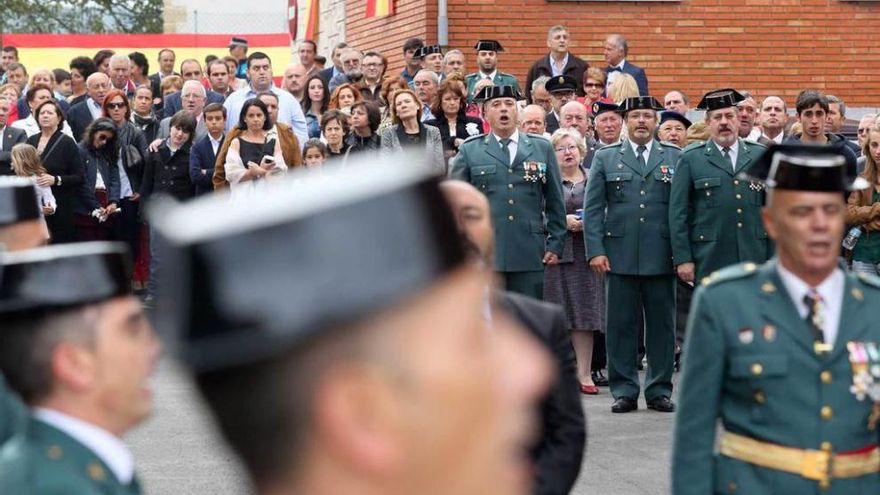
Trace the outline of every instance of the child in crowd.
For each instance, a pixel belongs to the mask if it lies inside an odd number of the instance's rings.
[[[325,144],[318,139],[311,139],[305,143],[303,150],[303,157],[306,167],[318,167],[324,164],[329,154],[329,150],[326,144]]]

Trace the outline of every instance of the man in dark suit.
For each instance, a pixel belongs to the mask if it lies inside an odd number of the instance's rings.
[[[331,53],[331,66],[322,70],[317,74],[323,79],[325,84],[329,85],[329,83],[335,76],[344,74],[344,69],[342,65],[340,57],[343,50],[348,47],[348,44],[344,42],[340,42],[335,45]]]
[[[606,39],[604,47],[604,58],[608,65],[606,72],[608,75],[606,89],[609,88],[616,76],[620,72],[631,75],[636,81],[638,85],[640,95],[645,96],[649,94],[648,83],[647,77],[643,68],[632,64],[626,61],[628,53],[628,44],[625,38],[619,34],[611,34]]]
[[[562,24],[551,27],[548,33],[547,45],[550,51],[548,55],[541,58],[534,62],[528,72],[525,86],[526,98],[531,104],[531,89],[533,81],[542,76],[553,77],[563,75],[571,77],[578,82],[576,90],[578,96],[584,96],[583,88],[580,83],[583,79],[583,75],[589,64],[584,60],[574,55],[569,52],[569,32]]]
[[[515,319],[545,346],[556,359],[558,378],[540,406],[543,434],[531,451],[535,467],[535,479],[532,493],[545,495],[569,493],[579,473],[586,437],[586,430],[578,389],[575,359],[563,312],[559,306],[543,302],[523,295],[502,291],[494,291],[492,298],[499,308]],[[446,181],[440,186],[450,204],[467,251],[473,262],[486,269],[492,266],[494,234],[488,200],[476,188],[462,181]],[[492,322],[494,309],[487,300],[487,316]]]
[[[86,127],[94,120],[103,115],[102,106],[105,98],[111,87],[110,78],[102,72],[96,72],[89,76],[86,81],[86,88],[88,97],[83,101],[71,107],[67,113],[67,120],[72,130],[74,139],[78,141],[83,137]]]
[[[785,132],[785,127],[787,123],[787,111],[785,101],[780,97],[771,95],[765,98],[761,104],[760,113],[760,120],[762,131],[762,136],[768,143],[781,144],[788,137]]]
[[[6,125],[11,106],[10,102],[0,96],[0,175],[14,175],[11,166],[11,158],[10,151],[14,145],[25,142],[27,137],[24,130],[10,127]]]
[[[190,157],[190,177],[195,187],[195,194],[200,195],[213,191],[213,185],[212,181],[217,153],[223,144],[226,115],[226,109],[220,103],[211,103],[204,108],[202,118],[208,133],[196,141],[191,150]]]
[[[162,79],[171,75],[180,75],[172,71],[177,56],[173,50],[166,48],[161,50],[158,55],[159,70],[155,73],[149,76],[154,99],[161,98],[161,92],[160,87]]]
[[[181,72],[183,81],[196,80],[201,83],[203,75],[200,63],[194,59],[186,59],[181,64]],[[164,100],[163,117],[170,117],[182,109],[181,92],[180,91],[169,94]],[[206,90],[206,104],[215,103],[223,103],[225,99],[223,95],[210,90]]]

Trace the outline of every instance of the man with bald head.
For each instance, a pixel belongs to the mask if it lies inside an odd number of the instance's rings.
[[[68,110],[67,119],[75,138],[79,139],[83,136],[86,128],[92,121],[103,115],[102,106],[105,98],[112,86],[110,78],[104,73],[99,71],[92,74],[87,78],[86,83],[87,98],[83,101],[73,106]]]
[[[499,309],[510,315],[531,333],[555,357],[559,372],[558,378],[541,405],[542,437],[531,451],[534,467],[533,494],[569,493],[579,472],[586,436],[576,377],[575,359],[561,308],[524,295],[493,289],[491,294]],[[440,188],[451,208],[470,260],[482,270],[491,270],[494,250],[494,232],[489,203],[486,197],[472,185],[463,181],[453,180],[441,183]],[[493,304],[490,311],[497,309]]]
[[[544,136],[549,138],[549,134],[546,133],[546,113],[542,107],[538,105],[532,104],[525,107],[519,111],[519,122],[520,130],[527,133]]]
[[[784,131],[787,120],[787,112],[786,105],[783,99],[777,96],[768,96],[762,101],[760,112],[760,123],[762,131],[762,136],[769,142],[780,144],[785,140],[786,136]]]
[[[682,92],[677,90],[674,90],[669,92],[665,95],[663,104],[666,111],[671,111],[676,112],[685,117],[687,113],[690,110],[688,97]]]
[[[285,70],[283,84],[284,89],[291,93],[297,101],[302,101],[305,93],[305,82],[307,78],[308,71],[304,65],[300,63],[294,63],[289,65]]]

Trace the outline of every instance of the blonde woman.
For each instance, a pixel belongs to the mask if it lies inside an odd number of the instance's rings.
[[[44,215],[48,216],[54,214],[57,206],[55,198],[50,187],[41,186],[37,184],[37,178],[41,175],[47,173],[41,162],[40,157],[36,149],[31,145],[23,143],[13,146],[11,152],[11,163],[14,173],[18,176],[30,179],[33,183]]]
[[[608,98],[612,101],[618,104],[628,98],[640,96],[638,85],[634,77],[625,73],[620,73],[615,77],[608,90]]]

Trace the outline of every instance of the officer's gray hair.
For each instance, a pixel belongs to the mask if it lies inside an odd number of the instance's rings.
[[[90,305],[48,315],[24,318],[17,318],[3,323],[4,345],[0,347],[0,368],[11,388],[20,394],[26,403],[31,405],[47,397],[53,389],[54,381],[52,361],[54,351],[60,343],[71,343],[94,349],[96,342],[96,328],[101,314],[100,305]]]
[[[832,104],[838,104],[841,117],[844,117],[846,112],[846,105],[844,101],[840,98],[834,95],[825,94],[825,96],[828,101],[829,105]]]
[[[609,34],[608,39],[613,40],[616,45],[619,49],[623,50],[624,56],[625,58],[628,54],[628,43],[626,39],[622,35],[618,33],[614,33],[610,35]]]
[[[545,87],[546,82],[550,81],[550,76],[542,76],[540,77],[539,77],[533,81],[531,87],[531,91],[535,91],[538,87]]]
[[[109,66],[112,67],[115,62],[119,62],[124,61],[126,65],[130,68],[131,66],[131,59],[127,55],[119,54],[115,54],[109,58]]]

